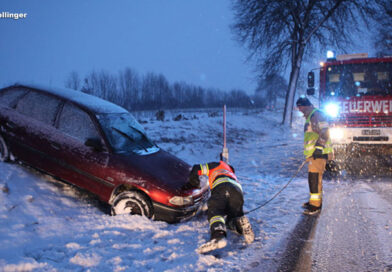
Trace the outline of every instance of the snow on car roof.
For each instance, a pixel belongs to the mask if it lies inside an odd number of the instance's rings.
[[[25,87],[38,90],[52,94],[70,101],[74,102],[91,110],[97,113],[118,113],[127,112],[125,109],[121,107],[106,100],[99,98],[95,96],[84,93],[80,91],[76,91],[72,89],[48,86],[38,84],[22,83],[15,83],[15,84],[5,88],[18,87]]]

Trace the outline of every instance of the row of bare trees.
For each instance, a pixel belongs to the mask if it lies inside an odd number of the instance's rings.
[[[378,17],[377,21],[381,23],[377,25],[375,33],[374,45],[376,50],[377,56],[392,56],[392,1],[386,1],[382,6],[384,11],[378,13]]]
[[[150,72],[141,77],[134,69],[126,68],[117,75],[111,74],[105,71],[94,71],[89,73],[82,79],[77,72],[71,72],[68,76],[65,82],[66,87],[77,90],[103,98],[119,105],[129,110],[145,110],[162,109],[185,108],[219,107],[225,104],[231,107],[248,107],[263,106],[262,101],[258,105],[242,90],[233,89],[229,92],[225,92],[218,89],[208,88],[207,89],[182,82],[177,82],[170,84],[164,75]]]

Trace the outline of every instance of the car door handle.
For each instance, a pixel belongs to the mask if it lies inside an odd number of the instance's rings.
[[[56,143],[50,143],[51,147],[57,150],[58,150],[62,149],[59,147],[61,146]]]

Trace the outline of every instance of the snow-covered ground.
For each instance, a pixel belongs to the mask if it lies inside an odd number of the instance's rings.
[[[240,236],[228,232],[229,246],[212,254],[200,255],[195,252],[196,248],[209,239],[208,223],[205,214],[200,214],[188,221],[171,225],[164,222],[151,221],[139,216],[109,216],[107,206],[101,204],[91,195],[20,165],[0,163],[0,265],[0,271],[191,271],[276,271],[286,248],[286,240],[299,221],[303,218],[301,204],[308,198],[307,177],[305,168],[278,197],[266,206],[248,214],[256,235],[256,241],[247,247]],[[292,130],[280,127],[281,113],[249,111],[229,111],[227,118],[228,144],[230,161],[242,183],[245,195],[245,210],[250,210],[270,199],[291,177],[302,162],[303,118],[297,115]],[[222,113],[218,110],[205,111],[167,112],[165,122],[157,121],[150,112],[136,114],[150,137],[161,147],[174,154],[190,164],[217,161],[222,147]],[[333,192],[345,183],[338,178],[324,183],[325,192]],[[391,221],[385,220],[379,223],[384,225],[385,233],[379,235],[388,242],[392,239]],[[384,198],[390,198],[392,193],[383,189],[391,185],[386,181],[374,190],[383,192]],[[383,254],[383,263],[392,263],[392,256]],[[179,121],[173,120],[180,113],[183,118]],[[380,252],[391,250],[386,244]]]

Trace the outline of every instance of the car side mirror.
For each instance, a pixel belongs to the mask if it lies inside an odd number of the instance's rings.
[[[315,75],[313,71],[310,71],[308,74],[308,87],[309,89],[314,88],[315,80]]]
[[[103,151],[103,146],[100,139],[96,138],[89,138],[85,141],[85,145],[92,148],[96,151],[101,152],[99,151]]]

